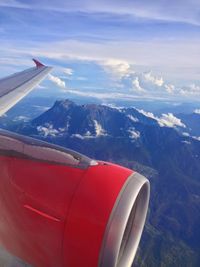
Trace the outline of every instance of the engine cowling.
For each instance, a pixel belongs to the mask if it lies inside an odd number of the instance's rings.
[[[0,167],[1,171],[0,178],[0,207],[1,211],[0,218],[0,241],[8,251],[36,267],[130,267],[133,261],[143,229],[147,212],[149,199],[149,183],[147,179],[138,173],[114,164],[94,161],[76,152],[29,138],[22,137],[5,131],[0,131]]]

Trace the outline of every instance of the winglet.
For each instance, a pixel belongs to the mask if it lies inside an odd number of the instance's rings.
[[[32,60],[33,60],[36,65],[37,68],[39,68],[44,66],[46,66],[37,60],[33,58]]]

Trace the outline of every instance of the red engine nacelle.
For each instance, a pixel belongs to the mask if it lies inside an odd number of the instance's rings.
[[[133,261],[143,229],[149,201],[149,184],[148,180],[136,172],[113,164],[102,162],[97,162],[73,151],[32,139],[9,133],[5,131],[0,131],[0,242],[8,251],[36,267],[130,267]]]

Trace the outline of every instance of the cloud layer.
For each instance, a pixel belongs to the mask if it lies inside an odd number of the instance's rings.
[[[161,127],[165,127],[174,128],[178,126],[178,127],[182,127],[184,128],[186,127],[182,121],[178,118],[176,117],[171,113],[166,114],[162,114],[161,117],[154,116],[154,114],[150,112],[147,112],[143,110],[137,110],[141,113],[147,117],[151,118],[157,121],[158,123]]]
[[[111,75],[111,77],[115,79],[122,86],[118,86],[120,87],[127,88],[135,94],[139,95],[143,95],[144,97],[153,96],[157,96],[169,98],[175,98],[179,97],[184,98],[189,98],[197,96],[200,96],[200,86],[193,83],[187,86],[177,86],[166,81],[164,79],[162,76],[156,76],[152,71],[144,72],[139,72],[135,71],[134,66],[125,61],[108,60],[108,61],[101,62],[98,64],[102,65],[103,69]]]
[[[51,74],[48,75],[50,81],[51,81],[55,84],[60,88],[62,89],[66,89],[66,86],[65,81],[61,80],[60,78],[55,76]]]
[[[200,19],[199,15],[200,3],[196,0],[181,0],[158,1],[138,0],[134,1],[126,0],[122,1],[116,0],[76,0],[72,1],[34,0],[27,1],[21,0],[0,0],[0,11],[1,23],[0,30],[1,48],[0,53],[1,75],[8,74],[29,66],[29,59],[33,57],[39,58],[49,65],[53,65],[55,70],[49,79],[62,89],[66,88],[66,79],[70,80],[70,88],[77,89],[76,93],[88,94],[92,93],[96,96],[109,95],[113,98],[118,96],[129,97],[127,96],[156,99],[167,99],[196,100],[200,95],[199,71],[200,67],[199,53],[200,41]]]

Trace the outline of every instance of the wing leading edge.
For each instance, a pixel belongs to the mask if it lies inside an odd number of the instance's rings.
[[[34,59],[33,60],[37,66],[34,67],[14,74],[5,78],[1,79],[0,80],[0,116],[1,116],[6,112],[35,88],[47,75],[52,69],[52,67],[49,67],[44,65],[38,61]]]

